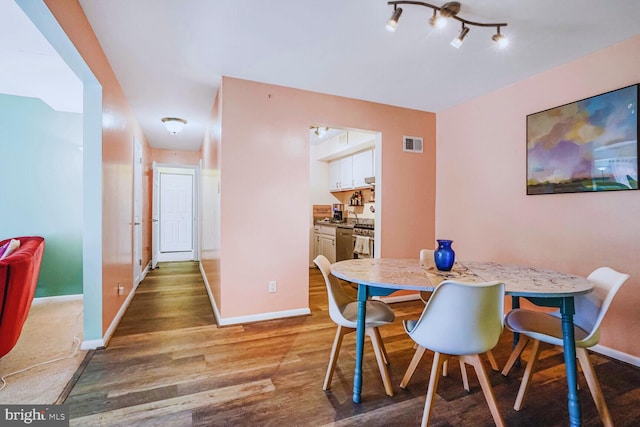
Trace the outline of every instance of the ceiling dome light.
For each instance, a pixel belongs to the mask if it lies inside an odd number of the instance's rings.
[[[186,120],[179,118],[169,117],[165,117],[161,119],[168,131],[172,134],[176,134],[182,131],[187,122]]]
[[[395,32],[396,29],[398,24],[398,21],[404,9],[397,7],[394,6],[394,11],[391,17],[387,22],[386,27],[387,31],[391,32]]]

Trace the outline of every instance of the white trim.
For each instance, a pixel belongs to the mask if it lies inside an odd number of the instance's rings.
[[[212,294],[208,281],[204,272],[202,264],[200,262],[200,271],[205,284],[214,313],[215,320],[218,326],[225,326],[255,322],[290,317],[306,315],[311,315],[311,310],[307,308],[288,310],[251,315],[226,318],[222,318]]]
[[[80,348],[80,350],[96,350],[97,348],[104,347],[105,345],[105,341],[101,339],[99,340],[94,340],[82,341]]]
[[[200,272],[204,282],[214,314],[215,320],[218,325],[220,325],[221,316],[214,298],[208,281],[201,262],[200,261],[199,266]]]
[[[49,302],[57,302],[70,301],[83,300],[83,294],[75,294],[73,295],[50,296],[46,297],[38,297],[34,298],[32,304],[37,305]]]
[[[640,368],[640,357],[635,356],[613,349],[598,344],[588,349],[612,358],[635,366]]]
[[[287,310],[275,312],[263,313],[253,315],[241,316],[220,319],[219,326],[224,326],[248,323],[269,320],[292,317],[312,314],[309,308],[302,308],[300,309]]]
[[[96,346],[105,346],[108,342],[115,331],[125,313],[133,298],[135,294],[135,288],[127,296],[127,297],[114,318],[106,332],[100,340],[83,341],[81,345],[81,349],[93,349],[98,348]]]
[[[169,262],[190,261],[195,261],[194,250],[190,251],[163,252],[158,252],[158,262]]]

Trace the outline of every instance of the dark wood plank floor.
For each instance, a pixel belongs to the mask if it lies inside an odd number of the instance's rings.
[[[365,346],[364,383],[361,405],[352,403],[352,381],[355,356],[354,333],[345,337],[331,391],[323,392],[322,385],[335,329],[328,316],[325,285],[318,270],[310,269],[310,303],[312,315],[222,328],[216,326],[197,263],[164,263],[145,277],[107,348],[95,352],[65,402],[70,406],[71,425],[84,426],[355,426],[414,426],[420,425],[431,359],[428,352],[406,390],[401,390],[398,385],[413,354],[413,343],[402,330],[401,319],[418,317],[424,305],[419,301],[392,304],[398,321],[381,329],[391,361],[389,368],[395,393],[394,397],[386,397],[370,345]],[[508,378],[490,370],[490,377],[504,421],[510,426],[568,426],[563,355],[552,348],[543,352],[524,410],[517,412],[512,408],[523,368],[515,368]],[[492,426],[493,422],[472,369],[468,368],[472,392],[464,392],[459,369],[452,366],[449,377],[440,380],[431,426]],[[594,354],[592,358],[616,426],[637,426],[640,419],[640,369]],[[579,378],[582,414],[585,427],[602,425],[581,374]],[[500,366],[505,363],[510,350],[510,336],[506,331],[494,352]]]

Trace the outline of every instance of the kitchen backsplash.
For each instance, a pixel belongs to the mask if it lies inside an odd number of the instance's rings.
[[[358,219],[375,219],[375,212],[371,210],[373,209],[376,201],[371,201],[375,194],[371,189],[362,189],[358,190],[345,191],[337,193],[332,193],[340,203],[344,204],[345,213],[343,213],[343,217],[355,219],[356,214]],[[364,204],[359,206],[349,206],[352,197],[356,191],[362,192],[362,199]]]

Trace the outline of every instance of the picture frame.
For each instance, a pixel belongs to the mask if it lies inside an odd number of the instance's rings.
[[[638,190],[638,154],[638,100],[640,84],[635,84],[550,109],[527,115],[526,122],[527,154],[527,195],[628,190]]]

